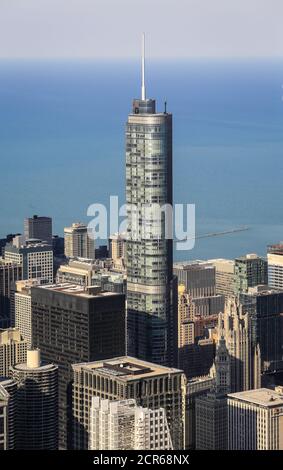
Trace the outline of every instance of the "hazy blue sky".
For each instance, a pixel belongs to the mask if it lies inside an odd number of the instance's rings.
[[[283,0],[0,0],[0,57],[132,57],[138,55],[140,44],[141,31],[146,31],[151,57],[223,56],[283,56]]]

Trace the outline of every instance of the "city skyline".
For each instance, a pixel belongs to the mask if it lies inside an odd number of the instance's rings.
[[[204,450],[217,452],[229,450],[228,463],[238,450],[253,450],[248,458],[270,461],[281,457],[278,453],[254,454],[255,450],[283,451],[283,284],[282,155],[283,141],[281,84],[283,65],[272,60],[280,49],[268,53],[268,61],[228,61],[218,60],[227,50],[233,59],[246,43],[246,60],[249,52],[264,54],[279,35],[279,15],[271,31],[267,26],[276,13],[263,0],[240,2],[208,1],[182,0],[172,9],[169,0],[136,2],[124,0],[89,1],[69,1],[68,20],[63,0],[28,0],[20,4],[13,0],[15,9],[3,1],[3,19],[23,20],[5,53],[13,57],[22,33],[22,58],[41,50],[41,61],[1,61],[1,9],[0,20],[0,116],[6,116],[0,129],[0,155],[3,149],[0,250],[0,450],[59,451],[61,461],[82,450],[92,466],[99,462],[124,467],[134,464],[200,464]],[[116,60],[113,66],[107,62],[109,42],[116,40],[112,50],[118,60],[122,39],[142,27],[142,43],[134,52],[140,63],[134,70],[133,61]],[[63,39],[69,47],[78,39],[71,58],[81,56],[84,40],[91,46],[98,33],[103,61],[59,61]],[[202,37],[202,48],[190,43],[199,59],[204,51],[222,50],[217,60],[179,61],[189,40]],[[56,60],[46,61],[54,40],[58,44]],[[135,38],[123,50],[130,57]],[[100,23],[100,28],[89,29],[92,20]],[[168,66],[171,52],[176,60],[173,67]],[[161,50],[168,62],[156,60]],[[29,47],[30,37],[39,39]],[[3,31],[8,43],[11,32]],[[277,0],[271,0],[272,5],[281,8]],[[190,21],[196,23],[187,35]],[[63,17],[66,29],[59,29]],[[127,12],[120,23],[125,5]],[[151,62],[146,61],[148,48]]]

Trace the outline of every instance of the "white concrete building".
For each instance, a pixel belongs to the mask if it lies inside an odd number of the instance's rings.
[[[22,279],[28,280],[31,279],[38,279],[42,284],[53,283],[53,247],[39,240],[28,240],[25,244],[18,247],[11,244],[6,246],[4,252],[4,259],[7,261],[20,264],[22,267]]]
[[[90,417],[90,433],[89,450],[172,450],[172,443],[170,433],[166,417],[165,410],[161,408],[154,410],[137,406],[135,399],[112,401],[93,396]]]
[[[109,240],[109,256],[115,261],[122,258],[125,259],[126,251],[126,236],[127,236],[126,232],[121,232],[123,233],[117,233],[110,235]]]
[[[136,400],[137,405],[143,408],[158,410],[164,407],[173,447],[177,451],[184,448],[184,432],[186,379],[182,370],[177,369],[152,363],[128,356],[123,356],[100,361],[72,364],[73,374],[73,398],[72,402],[73,416],[73,450],[87,449],[89,445],[90,423],[90,412],[93,396],[112,401],[123,400],[129,397]]]
[[[228,428],[229,450],[283,450],[283,387],[278,387],[274,390],[262,388],[228,395]]]

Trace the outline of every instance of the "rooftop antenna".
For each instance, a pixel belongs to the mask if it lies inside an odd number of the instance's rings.
[[[142,38],[142,81],[141,94],[141,98],[142,100],[146,100],[146,96],[145,81],[145,33],[143,33]]]

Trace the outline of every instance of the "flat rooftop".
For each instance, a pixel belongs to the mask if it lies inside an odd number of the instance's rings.
[[[265,388],[260,388],[262,389],[251,390],[232,394],[228,394],[228,397],[231,398],[249,403],[254,404],[265,407],[283,406],[283,394],[277,392],[277,391]]]
[[[87,275],[93,271],[95,267],[93,266],[95,265],[74,263],[74,264],[65,265],[61,265],[58,270],[61,273],[67,273],[83,275]]]
[[[99,287],[97,286],[88,286],[86,287],[66,282],[67,283],[51,284],[37,286],[37,288],[42,289],[49,290],[55,292],[64,293],[75,296],[79,297],[88,298],[88,299],[96,297],[102,297],[122,295],[120,293],[110,292],[95,292],[91,293],[88,289],[94,289]]]
[[[184,269],[184,270],[192,268],[193,269],[201,268],[204,269],[214,269],[214,267],[211,262],[202,260],[191,260],[189,261],[184,261],[174,262],[173,267],[174,268]]]
[[[175,373],[180,374],[184,372],[181,370],[164,366],[144,361],[128,356],[119,357],[107,360],[84,363],[73,364],[72,367],[74,371],[90,370],[94,370],[101,375],[108,376],[117,377],[123,381],[127,382],[133,380],[142,379]]]
[[[252,254],[248,254],[241,256],[235,258],[236,261],[246,261],[260,259],[264,259],[264,258],[254,253],[250,253]]]
[[[236,262],[232,259],[224,258],[217,258],[213,259],[208,259],[207,262],[210,263],[218,263],[229,264],[233,264]]]
[[[283,243],[281,240],[281,242],[274,244],[268,245],[267,249],[268,251],[268,253],[273,254],[283,255]]]
[[[217,259],[209,259],[208,262],[212,264],[216,268],[216,272],[220,272],[230,274],[234,274],[235,261],[230,259],[226,259],[221,258]]]
[[[52,251],[52,246],[46,242],[44,242],[39,240],[37,241],[27,241],[26,244],[22,244],[19,246],[14,245],[11,243],[6,244],[5,248],[5,252],[10,253],[22,253],[22,251],[28,252],[29,251],[33,251],[35,248],[37,252],[38,251],[42,250],[43,251]]]
[[[256,297],[269,295],[282,293],[283,291],[283,289],[270,287],[266,285],[257,285],[259,286],[251,287],[249,288],[247,293],[242,294],[246,296]]]

